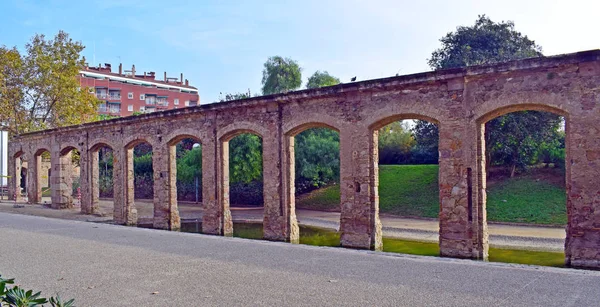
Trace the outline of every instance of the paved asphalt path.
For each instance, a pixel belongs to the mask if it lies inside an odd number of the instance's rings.
[[[367,306],[598,306],[600,299],[600,272],[488,263],[472,261],[309,246],[182,233],[40,217],[0,213],[0,275],[14,278],[25,287],[40,290],[46,295],[58,293],[67,298],[74,297],[78,306],[255,306],[274,305],[337,306],[344,305]]]

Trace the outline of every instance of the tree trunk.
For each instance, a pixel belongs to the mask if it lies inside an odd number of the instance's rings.
[[[516,164],[512,164],[511,168],[510,177],[511,178],[513,178],[515,174],[516,168]]]

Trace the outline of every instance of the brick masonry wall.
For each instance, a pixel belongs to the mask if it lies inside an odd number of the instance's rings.
[[[133,193],[132,147],[141,142],[148,142],[153,149],[154,185],[154,227],[178,230],[180,223],[176,200],[175,144],[184,137],[191,137],[203,144],[203,232],[231,236],[233,228],[229,206],[228,141],[240,133],[253,133],[262,137],[264,186],[264,238],[271,240],[298,242],[298,225],[296,220],[294,198],[294,136],[308,128],[329,127],[340,132],[341,244],[347,247],[380,250],[383,244],[378,201],[377,129],[402,119],[425,119],[439,124],[440,252],[442,256],[479,259],[487,259],[488,247],[485,195],[486,190],[483,130],[485,122],[506,113],[523,110],[542,110],[564,115],[567,123],[566,158],[568,227],[565,247],[566,265],[600,268],[600,189],[600,145],[598,116],[600,100],[600,50],[552,57],[531,59],[494,65],[473,67],[367,81],[145,115],[32,133],[15,138],[10,142],[11,174],[18,172],[18,158],[34,165],[28,169],[29,202],[39,202],[36,161],[40,150],[47,149],[52,153],[53,207],[68,207],[72,203],[63,191],[68,188],[68,167],[64,162],[66,149],[75,148],[81,151],[82,213],[93,213],[97,205],[97,151],[100,145],[114,149],[115,222],[123,224],[136,225],[137,217]],[[10,185],[14,190],[17,175]]]

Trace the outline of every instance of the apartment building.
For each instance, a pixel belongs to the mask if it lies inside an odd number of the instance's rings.
[[[118,71],[113,73],[109,63],[95,67],[87,67],[80,71],[79,78],[82,87],[90,88],[97,97],[103,101],[98,110],[100,114],[119,116],[126,116],[131,115],[135,112],[147,113],[152,112],[198,105],[200,100],[197,88],[189,85],[189,81],[183,78],[183,74],[178,78],[168,77],[166,71],[162,79],[157,78],[155,72],[146,72],[137,75],[134,64],[130,70],[123,71],[122,64],[119,64]]]

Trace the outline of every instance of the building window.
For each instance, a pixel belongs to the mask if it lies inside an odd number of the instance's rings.
[[[190,103],[190,101],[186,100],[184,104],[187,108],[188,107]]]
[[[140,112],[144,112],[145,110],[145,106],[141,106],[140,108]]]
[[[179,99],[174,99],[174,105],[179,105]]]
[[[129,92],[128,95],[128,99],[133,99],[134,95],[133,92]]]
[[[133,105],[128,105],[128,111],[131,112],[133,111]]]
[[[145,95],[144,94],[140,94],[140,100],[145,100]]]

